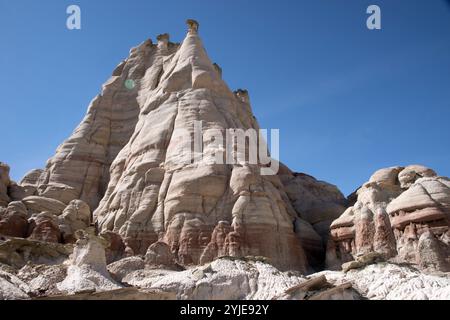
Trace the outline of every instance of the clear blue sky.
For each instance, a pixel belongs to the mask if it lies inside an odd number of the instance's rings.
[[[415,1],[411,0],[367,1],[346,0],[270,1],[201,0],[159,1],[154,0],[80,1],[48,0],[44,1],[0,0],[0,80],[1,113],[0,161],[10,163],[13,178],[19,180],[29,169],[42,167],[61,142],[68,137],[84,115],[91,99],[98,93],[116,65],[128,55],[129,49],[149,37],[155,39],[157,34],[168,32],[174,42],[182,41],[186,31],[184,20],[191,17],[200,21],[200,33],[211,59],[223,67],[223,76],[232,89],[245,88],[249,90],[254,112],[263,128],[280,128],[281,160],[294,170],[307,173],[335,184],[347,195],[369,178],[372,172],[381,167],[419,163],[432,167],[442,175],[450,176],[450,3],[443,0]],[[366,7],[371,4],[380,5],[382,13],[382,31],[369,31],[366,27]],[[82,12],[82,29],[76,32],[66,29],[66,7],[71,4],[80,5]]]

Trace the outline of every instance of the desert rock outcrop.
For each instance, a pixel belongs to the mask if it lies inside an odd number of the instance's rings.
[[[448,240],[450,209],[450,180],[445,177],[440,177],[431,169],[417,165],[404,167],[395,167],[382,169],[373,174],[369,181],[357,191],[357,200],[354,206],[350,207],[337,219],[331,225],[331,236],[334,242],[330,244],[328,256],[330,265],[336,266],[335,256],[342,263],[377,251],[385,259],[393,259],[418,265],[432,267],[441,271],[447,271],[450,263],[448,254],[449,246]]]

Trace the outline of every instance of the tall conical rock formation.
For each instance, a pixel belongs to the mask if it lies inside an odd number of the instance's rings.
[[[194,121],[201,122],[203,130],[215,129],[221,132],[229,128],[258,129],[246,96],[231,92],[208,57],[197,32],[197,25],[191,23],[187,36],[174,54],[164,59],[163,67],[151,66],[144,75],[138,97],[141,112],[134,132],[127,143],[119,153],[110,168],[110,180],[106,193],[94,214],[101,230],[110,230],[120,233],[133,254],[145,253],[149,245],[159,240],[168,244],[181,264],[196,264],[214,259],[220,254],[236,256],[257,255],[269,257],[282,268],[294,267],[306,270],[306,260],[293,231],[292,222],[295,214],[281,189],[281,183],[277,177],[266,178],[260,175],[257,165],[210,164],[207,156],[214,156],[216,150],[208,140],[204,141],[203,159],[194,163],[181,164],[180,157],[184,155],[183,134],[194,135]],[[211,237],[215,229],[227,225],[223,243]]]
[[[32,214],[42,213],[37,208],[48,208],[53,215],[59,215],[73,200],[85,201],[93,212],[93,220],[101,233],[114,240],[113,248],[122,248],[126,255],[145,254],[149,246],[157,242],[166,243],[177,262],[184,265],[201,264],[222,256],[264,256],[280,268],[306,271],[310,264],[319,265],[324,256],[328,226],[345,208],[345,199],[337,188],[308,176],[295,174],[282,165],[277,175],[260,174],[268,166],[246,162],[238,164],[223,164],[210,161],[226,151],[224,145],[214,143],[216,136],[203,134],[202,150],[194,150],[195,161],[186,161],[186,149],[191,150],[191,141],[185,138],[197,135],[195,128],[200,124],[203,132],[215,132],[224,135],[227,129],[258,130],[259,126],[251,110],[248,94],[245,90],[231,91],[221,77],[221,69],[209,59],[198,33],[198,23],[188,19],[189,30],[182,44],[171,43],[167,34],[158,35],[156,45],[150,39],[130,51],[130,56],[118,66],[103,87],[102,93],[93,100],[86,116],[71,136],[57,150],[44,170],[32,170],[20,183],[24,194],[21,198]],[[124,253],[111,252],[111,256],[119,256]],[[248,153],[237,148],[234,153]]]

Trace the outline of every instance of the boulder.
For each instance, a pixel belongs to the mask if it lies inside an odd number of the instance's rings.
[[[62,213],[66,206],[63,202],[54,199],[38,196],[27,196],[22,201],[25,205],[30,213],[35,213],[48,212],[54,215],[59,215]]]
[[[424,166],[420,165],[412,165],[405,167],[400,173],[399,171],[398,179],[400,183],[400,186],[405,189],[409,188],[412,184],[414,184],[417,179],[424,177],[433,177],[437,176],[436,172],[433,170]]]
[[[28,234],[29,234],[28,238],[32,240],[37,240],[41,241],[58,243],[62,241],[61,231],[60,231],[57,217],[51,213],[47,212],[42,212],[30,218],[29,223]]]
[[[130,273],[135,271],[144,269],[146,264],[143,258],[139,256],[133,256],[131,257],[127,257],[119,260],[107,265],[107,269],[111,275],[115,280],[120,282],[126,276]]]
[[[25,238],[28,234],[28,213],[25,206],[22,202],[18,201],[14,201],[9,203],[7,208],[2,210],[0,207],[0,235],[15,237],[20,237]]]
[[[151,265],[167,267],[173,266],[175,262],[174,257],[169,246],[165,243],[160,241],[151,245],[148,249],[145,255],[145,263]]]
[[[90,226],[91,222],[91,212],[89,207],[84,201],[80,200],[72,200],[63,211],[61,215],[58,217],[59,227],[61,231],[63,240],[66,243],[75,242],[76,240],[74,235],[77,230],[85,229]]]

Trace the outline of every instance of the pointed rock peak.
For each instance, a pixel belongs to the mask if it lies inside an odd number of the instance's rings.
[[[187,19],[186,22],[186,23],[188,26],[188,33],[192,33],[194,34],[198,33],[199,23],[195,20],[191,19]]]
[[[231,92],[221,78],[221,70],[214,65],[208,56],[206,51],[198,34],[198,23],[194,20],[190,19],[185,22],[189,25],[189,30],[186,36],[173,59],[171,60],[172,66],[165,68],[170,71],[165,73],[161,79],[162,86],[165,92],[172,92],[184,90],[188,88],[198,89],[201,88],[207,88],[213,91],[227,95],[231,95]]]

